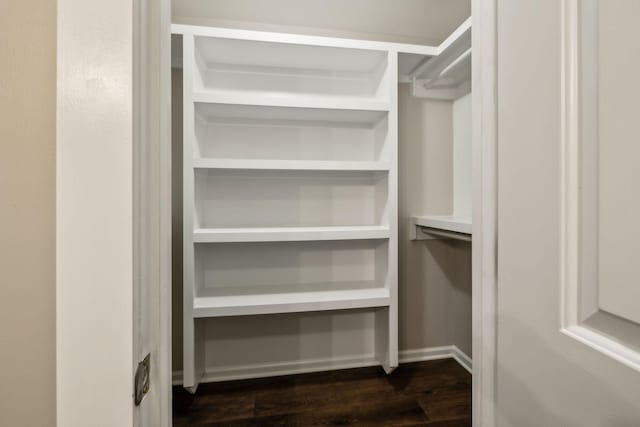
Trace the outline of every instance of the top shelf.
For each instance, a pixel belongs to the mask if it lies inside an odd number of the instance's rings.
[[[398,81],[410,82],[414,79],[427,79],[436,67],[440,73],[471,47],[471,18],[467,18],[450,36],[437,46],[307,35],[174,24],[171,33],[178,35],[192,35],[196,37],[196,49],[199,53],[199,67],[219,74],[232,71],[242,72],[249,68],[274,71],[281,75],[303,75],[309,78],[329,72],[335,80],[374,77],[383,68],[387,52],[398,52]],[[172,67],[182,68],[182,54],[178,38],[172,40]]]
[[[446,70],[462,56],[469,54],[472,46],[471,32],[472,30],[470,17],[465,22],[440,45],[438,54],[432,58],[427,58],[410,73],[410,77],[421,80],[431,80],[439,78]]]
[[[386,61],[386,52],[382,51],[359,49],[349,49],[327,46],[314,46],[285,43],[276,43],[265,41],[261,38],[246,40],[196,35],[195,40],[195,48],[198,61],[207,68],[218,68],[222,66],[226,68],[240,69],[244,67],[267,71],[276,71],[284,76],[290,72],[295,76],[304,74],[313,76],[328,72],[333,73],[342,73],[346,75],[370,73]]]
[[[471,18],[469,18],[440,46],[438,55],[424,60],[410,74],[411,80],[414,84],[414,95],[424,97],[443,99],[456,99],[471,92],[472,40]]]
[[[391,80],[395,79],[391,64],[395,64],[388,51],[297,44],[265,41],[261,38],[250,40],[225,37],[213,37],[196,33],[185,45],[184,56],[189,63],[193,57],[194,65],[190,72],[195,97],[199,98],[208,92],[223,100],[216,102],[293,107],[335,108],[332,103],[346,109],[378,109],[387,110],[391,92]]]
[[[284,33],[216,27],[176,24],[172,24],[172,33],[179,35],[193,35],[242,40],[260,40],[266,42],[298,45],[332,47],[368,50],[395,51],[399,53],[429,56],[438,55],[439,46],[432,46],[416,44],[346,38],[296,34],[292,33]]]

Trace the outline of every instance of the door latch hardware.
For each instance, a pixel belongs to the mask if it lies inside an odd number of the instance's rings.
[[[139,406],[144,397],[149,390],[150,382],[150,352],[138,365],[135,375],[134,386],[134,401],[136,406]]]

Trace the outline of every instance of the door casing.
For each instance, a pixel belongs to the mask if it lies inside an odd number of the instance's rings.
[[[57,378],[58,425],[77,427],[97,418],[113,425],[171,425],[171,300],[170,241],[171,237],[170,90],[170,0],[87,2],[58,1],[58,26],[57,215]],[[473,237],[473,426],[494,426],[496,318],[496,88],[496,0],[472,0],[473,29],[473,166],[474,190]],[[160,424],[133,408],[133,372],[149,338],[145,328],[153,327],[158,352],[156,377],[160,384],[151,384],[154,411],[160,411]],[[85,390],[88,384],[111,384],[100,400]],[[91,202],[85,197],[96,192],[124,196],[109,199],[109,204]],[[97,243],[117,238],[118,244],[93,253],[86,250]],[[96,301],[127,308],[124,313],[111,307],[91,310]],[[96,369],[95,356],[101,350],[109,354]],[[100,224],[109,225],[86,241],[86,235]],[[148,271],[155,271],[154,283],[139,278]],[[86,167],[98,157],[108,168]],[[146,216],[155,214],[158,228],[150,227]],[[151,230],[157,230],[159,241],[149,242]],[[110,61],[101,63],[91,52],[98,52]],[[91,325],[91,332],[79,330],[78,325]],[[144,301],[153,301],[154,307],[141,308]],[[81,364],[70,365],[69,353]],[[81,143],[89,136],[91,150]],[[70,226],[80,216],[79,227]],[[96,125],[96,117],[107,119]],[[75,171],[74,165],[86,165]],[[151,190],[154,197],[144,197]],[[83,293],[73,291],[83,286]],[[75,267],[83,274],[74,274]]]

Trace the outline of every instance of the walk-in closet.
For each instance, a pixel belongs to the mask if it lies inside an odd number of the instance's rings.
[[[359,20],[356,5],[344,6],[344,19],[329,19],[339,2],[326,2],[325,14],[311,25],[313,11],[296,4],[287,14],[288,24],[273,10],[252,10],[270,5],[268,1],[206,2],[174,0],[172,35],[173,346],[174,402],[190,401],[173,416],[185,423],[191,411],[206,411],[198,396],[241,387],[247,390],[301,380],[335,376],[337,383],[365,372],[391,383],[413,369],[442,379],[430,386],[435,390],[461,384],[452,391],[463,424],[470,419],[472,332],[472,89],[471,85],[472,23],[469,2],[356,2],[369,8]],[[392,21],[405,22],[412,6],[429,13],[433,28],[402,28]],[[362,27],[371,19],[383,23],[386,10],[391,18],[378,32]],[[225,415],[233,419],[234,400]],[[227,405],[214,399],[209,406],[219,406]],[[291,2],[274,1],[274,8]]]

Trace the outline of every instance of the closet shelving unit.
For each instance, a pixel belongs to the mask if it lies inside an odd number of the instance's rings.
[[[412,70],[408,79],[412,84],[412,92],[414,96],[425,98],[455,101],[471,93],[471,60],[472,56],[471,37],[471,17],[449,37],[443,42],[437,56],[426,58]],[[471,241],[472,228],[471,213],[470,161],[471,155],[470,135],[455,135],[457,130],[454,123],[454,147],[454,162],[453,166],[454,194],[453,212],[449,215],[430,215],[414,216],[410,218],[410,240],[440,239],[445,238],[467,241]],[[457,112],[454,105],[454,120],[470,120],[470,113],[462,118],[456,117]],[[458,185],[457,181],[468,181],[468,183]],[[461,128],[468,128],[470,123]]]
[[[398,364],[397,305],[397,82],[409,80],[413,72],[420,70],[425,59],[435,57],[449,47],[450,41],[438,47],[182,25],[173,25],[173,33],[181,38],[181,49],[174,48],[173,65],[183,67],[183,262],[184,266],[183,289],[183,384],[194,392],[203,374],[203,339],[200,318],[354,309],[370,309],[375,313],[375,359],[389,372]]]

